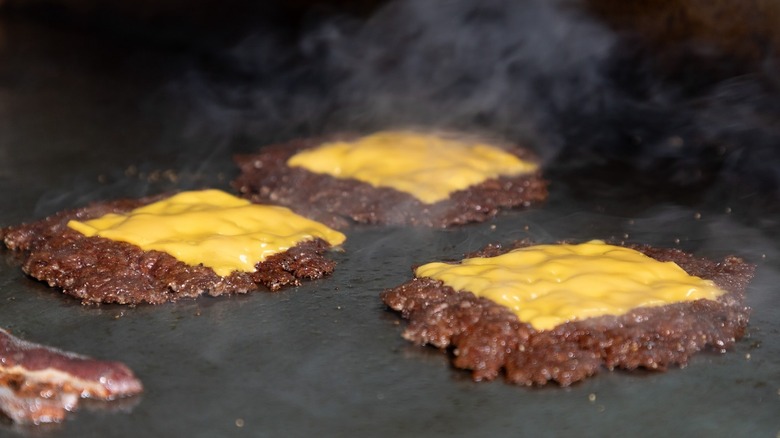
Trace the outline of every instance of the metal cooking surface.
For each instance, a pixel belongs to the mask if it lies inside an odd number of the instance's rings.
[[[25,339],[128,364],[144,382],[146,390],[140,398],[108,406],[87,404],[62,424],[30,430],[0,423],[0,433],[36,436],[393,436],[644,435],[773,436],[780,431],[780,309],[780,240],[774,233],[778,218],[752,203],[710,201],[688,204],[645,200],[620,187],[583,196],[576,178],[553,180],[550,202],[538,209],[504,214],[492,222],[445,231],[363,227],[350,230],[343,252],[333,254],[339,265],[332,277],[273,294],[260,292],[245,296],[201,299],[160,306],[86,306],[24,276],[8,251],[0,265],[0,324]],[[747,337],[727,354],[699,354],[687,368],[661,373],[604,372],[570,388],[522,388],[500,382],[474,383],[435,349],[414,347],[399,337],[404,323],[382,305],[377,294],[410,278],[412,264],[458,257],[491,242],[503,242],[526,237],[544,241],[617,237],[662,246],[678,246],[703,256],[718,257],[734,253],[758,264],[757,275],[749,290],[748,302],[754,309]],[[0,225],[10,225],[94,200],[208,185],[225,188],[234,171],[226,146],[205,154],[186,152],[218,139],[188,135],[175,103],[159,98],[161,78],[139,76],[145,56],[102,69],[89,61],[107,54],[98,49],[84,59],[36,44],[42,32],[31,26],[0,22],[24,46],[0,45]],[[90,42],[77,36],[42,33],[90,47]]]

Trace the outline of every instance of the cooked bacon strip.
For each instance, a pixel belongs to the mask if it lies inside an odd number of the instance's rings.
[[[142,392],[142,384],[128,367],[121,363],[98,360],[19,339],[4,330],[0,329],[0,410],[15,422],[35,424],[60,421],[64,418],[67,412],[76,409],[79,398],[92,398],[102,400],[107,400],[134,395]]]

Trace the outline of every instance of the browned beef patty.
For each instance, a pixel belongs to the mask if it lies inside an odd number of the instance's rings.
[[[605,316],[562,324],[550,330],[536,331],[531,325],[519,321],[515,314],[507,308],[485,298],[479,298],[467,291],[457,291],[431,278],[417,278],[381,294],[382,301],[410,321],[402,336],[408,340],[420,345],[430,344],[442,349],[451,349],[455,367],[471,370],[474,381],[495,379],[503,370],[509,382],[521,385],[543,385],[553,380],[564,387],[594,374],[603,366],[608,368],[665,370],[670,365],[684,365],[692,354],[707,348],[723,352],[745,333],[750,309],[744,305],[744,293],[756,267],[734,257],[728,257],[720,262],[697,258],[680,250],[655,248],[647,246],[630,246],[659,261],[673,261],[690,274],[711,280],[728,292],[715,300],[700,300],[657,307],[638,308],[622,316]],[[469,257],[494,256],[531,243],[516,242],[510,249],[492,245]]]
[[[320,139],[299,139],[288,143],[264,147],[259,153],[235,156],[235,160],[242,172],[233,182],[233,186],[244,196],[255,202],[270,203],[286,206],[305,216],[312,218],[335,228],[344,228],[351,221],[368,224],[408,225],[438,227],[442,228],[472,222],[482,222],[496,215],[500,209],[529,206],[545,200],[547,196],[547,183],[538,172],[511,177],[502,177],[490,180],[453,193],[449,199],[432,204],[426,204],[409,194],[390,188],[379,188],[354,179],[341,179],[322,174],[317,174],[301,168],[287,166],[286,161],[298,151],[321,145],[324,141]],[[505,149],[525,160],[535,160],[527,150],[515,147]]]
[[[99,217],[109,213],[124,213],[141,206],[161,199],[161,197],[151,197],[138,200],[123,200],[94,204],[83,208],[62,212],[37,222],[0,229],[0,235],[8,248],[19,252],[25,273],[85,302],[131,304],[146,303],[157,304],[207,294],[213,296],[234,293],[244,293],[258,289],[261,285],[274,292],[284,286],[300,284],[300,279],[318,279],[333,272],[336,263],[323,256],[330,245],[321,239],[303,242],[282,253],[276,254],[257,264],[255,273],[235,272],[225,277],[219,276],[209,267],[188,265],[163,252],[143,250],[135,245],[98,237],[87,237],[67,226],[67,222],[72,219],[83,221]]]

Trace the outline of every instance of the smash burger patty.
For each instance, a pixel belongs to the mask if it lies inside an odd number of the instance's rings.
[[[471,371],[474,381],[495,379],[503,370],[508,381],[520,385],[543,385],[553,380],[564,387],[594,374],[603,366],[608,368],[665,370],[669,365],[685,365],[692,354],[707,348],[723,352],[745,333],[750,309],[744,305],[744,294],[755,267],[735,257],[728,257],[719,262],[698,258],[679,250],[639,246],[630,247],[658,261],[675,263],[689,274],[711,281],[725,293],[714,299],[701,299],[651,307],[639,307],[619,316],[600,316],[562,323],[550,329],[538,330],[528,323],[520,321],[513,311],[486,298],[478,298],[467,290],[457,290],[431,278],[416,278],[395,288],[383,292],[381,296],[385,304],[410,321],[403,334],[404,338],[419,345],[428,344],[453,351],[453,366]],[[528,241],[521,241],[508,248],[489,246],[469,257],[492,257],[506,253],[513,249],[531,246]]]
[[[7,247],[19,253],[25,273],[85,302],[130,304],[145,303],[157,304],[207,294],[213,296],[234,293],[244,293],[256,290],[261,286],[274,291],[289,285],[298,285],[302,279],[318,279],[334,271],[335,263],[324,257],[324,253],[331,245],[320,237],[303,241],[256,264],[254,272],[234,271],[227,275],[219,275],[210,267],[185,263],[162,251],[143,249],[133,244],[96,236],[88,237],[68,226],[70,220],[85,221],[109,214],[124,214],[167,198],[160,196],[135,200],[125,199],[116,201],[95,203],[86,207],[61,212],[39,221],[0,229],[0,236]]]
[[[233,186],[244,196],[254,201],[288,206],[300,214],[312,218],[335,228],[342,228],[351,222],[370,224],[406,225],[444,227],[484,221],[496,215],[500,209],[531,206],[547,198],[547,185],[536,165],[536,159],[530,151],[517,147],[499,148],[513,158],[534,164],[535,169],[521,174],[492,177],[451,193],[447,198],[433,202],[424,202],[411,194],[392,187],[377,186],[354,178],[338,178],[329,174],[314,172],[299,166],[289,166],[288,161],[296,154],[313,150],[323,145],[346,139],[346,143],[379,136],[411,137],[413,141],[419,141],[415,133],[383,132],[366,137],[348,136],[328,140],[318,139],[299,139],[262,148],[258,153],[236,156],[235,161],[242,172],[233,182]],[[378,155],[378,161],[390,161],[393,154]],[[421,133],[423,139],[441,140],[436,135]],[[458,141],[446,136],[442,136],[441,141]]]

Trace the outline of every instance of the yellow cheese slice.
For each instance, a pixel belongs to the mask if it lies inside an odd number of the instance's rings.
[[[416,276],[437,279],[456,290],[469,291],[480,297],[485,297],[512,310],[521,321],[529,323],[537,330],[547,330],[565,322],[606,315],[622,315],[637,307],[658,306],[700,299],[714,299],[725,293],[711,281],[690,275],[673,262],[660,262],[632,249],[593,240],[582,244],[566,244],[540,245],[517,249],[496,257],[464,259],[460,264],[431,263],[418,267],[415,272]]]
[[[82,222],[73,220],[68,223],[69,227],[87,236],[97,236],[133,244],[145,250],[156,250],[168,253],[185,264],[210,266],[219,276],[226,276],[235,271],[254,272],[256,264],[275,254],[283,252],[301,242],[320,238],[335,246],[345,241],[344,235],[321,224],[296,214],[287,208],[267,205],[258,205],[218,190],[183,192],[157,202],[140,207],[125,214],[109,214],[102,217]]]
[[[327,174],[337,178],[353,178],[376,187],[389,187],[412,195],[424,203],[431,204],[448,198],[452,193],[500,176],[513,176],[534,172],[539,168],[537,164],[522,160],[515,155],[491,145],[428,134],[399,131],[385,131],[350,141],[326,143],[318,147],[302,151],[292,156],[287,162],[288,166],[304,168],[314,173]]]

